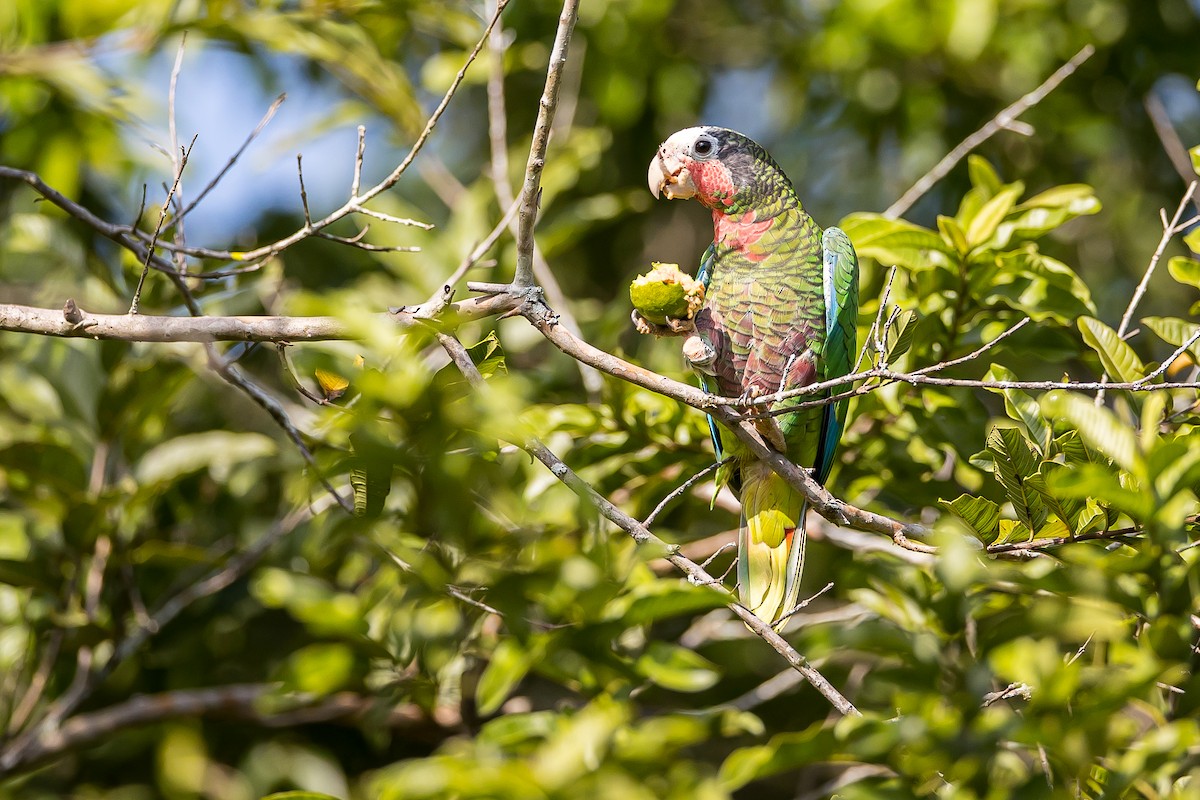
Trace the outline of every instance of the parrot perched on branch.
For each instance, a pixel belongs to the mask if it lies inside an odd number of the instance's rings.
[[[712,211],[715,239],[704,254],[697,277],[706,287],[705,301],[684,344],[684,355],[700,377],[702,388],[727,397],[756,398],[850,374],[855,360],[858,305],[858,267],[856,254],[846,234],[838,228],[821,229],[803,208],[790,181],[763,148],[742,134],[721,127],[692,127],[675,133],[660,146],[648,169],[649,188],[656,198],[695,199]],[[727,479],[743,503],[737,572],[741,603],[769,622],[778,626],[796,606],[804,558],[806,501],[731,433],[723,433],[709,418],[718,458],[733,457]],[[764,418],[757,423],[765,441],[824,484],[846,421],[848,400]],[[812,397],[803,396],[770,404],[776,411]],[[637,319],[640,330],[665,331]]]

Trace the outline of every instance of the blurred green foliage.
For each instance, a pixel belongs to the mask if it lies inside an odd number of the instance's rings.
[[[1196,505],[1200,454],[1193,391],[1109,392],[1104,407],[1079,392],[888,385],[858,399],[832,490],[847,501],[932,525],[940,551],[930,565],[813,536],[806,580],[835,587],[795,617],[787,636],[865,715],[832,720],[827,704],[724,610],[724,591],[684,583],[513,446],[534,432],[595,488],[638,519],[713,457],[702,415],[613,379],[589,398],[576,367],[518,320],[473,322],[459,330],[491,389],[472,393],[427,332],[401,336],[371,312],[426,299],[503,214],[489,172],[484,55],[418,165],[372,208],[438,223],[428,235],[373,224],[370,244],[421,244],[420,254],[372,253],[310,240],[253,271],[195,287],[206,313],[339,314],[362,339],[288,348],[296,376],[317,393],[316,369],[346,378],[348,391],[328,406],[304,402],[268,347],[221,348],[285,405],[324,475],[357,503],[358,515],[327,509],[283,537],[248,575],[190,605],[89,689],[81,713],[126,706],[146,694],[247,684],[266,687],[253,707],[184,714],[115,731],[40,767],[0,777],[0,797],[174,798],[631,797],[1192,797],[1198,781]],[[821,223],[843,222],[864,260],[862,342],[876,316],[889,268],[895,267],[882,333],[865,358],[904,370],[970,354],[1027,316],[1033,321],[945,377],[1003,380],[1142,380],[1200,327],[1196,229],[1169,248],[1127,340],[1113,330],[1160,237],[1157,208],[1174,208],[1183,187],[1142,107],[1149,93],[1161,99],[1194,163],[1200,136],[1197,4],[1012,0],[716,2],[616,0],[583,4],[546,174],[539,242],[588,341],[685,380],[675,347],[632,334],[624,288],[652,260],[694,263],[712,229],[699,208],[650,204],[644,166],[661,138],[699,120],[744,129],[774,152]],[[162,606],[253,546],[291,511],[323,493],[312,468],[261,409],[209,370],[199,346],[56,340],[0,333],[0,751],[71,690],[78,664],[105,661]],[[184,29],[191,49],[244,53],[247,79],[271,85],[285,74],[340,88],[337,120],[372,121],[371,136],[406,148],[481,32],[481,3],[394,2],[198,3],[14,0],[0,7],[0,164],[29,170],[108,220],[133,220],[145,171],[168,183],[170,168],[141,138],[156,109],[136,76],[169,60]],[[89,311],[125,309],[140,265],[22,187],[0,183],[1,299],[58,307],[68,295]],[[519,182],[559,7],[515,0],[504,15],[509,181]],[[945,152],[1089,42],[1099,53],[1025,117],[1036,135],[999,134],[899,221],[876,215]],[[737,516],[690,494],[665,509],[654,530],[671,543],[720,542]],[[1079,541],[1034,558],[989,559],[980,548],[1126,528],[1140,533],[1112,541]],[[246,227],[261,244],[297,229],[300,215],[245,208]],[[175,289],[152,274],[143,308],[180,314]],[[508,277],[514,245],[505,239],[474,278]],[[1200,345],[1165,374],[1192,377]],[[151,227],[162,195],[151,188],[141,221]]]

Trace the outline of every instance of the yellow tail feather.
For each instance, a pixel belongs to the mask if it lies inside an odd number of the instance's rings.
[[[773,624],[780,622],[796,605],[803,566],[805,540],[804,517],[807,509],[803,497],[764,464],[754,463],[744,470],[742,491],[743,523],[739,533],[738,577],[741,603],[762,618]]]

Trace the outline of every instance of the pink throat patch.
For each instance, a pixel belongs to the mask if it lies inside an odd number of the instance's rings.
[[[700,162],[692,160],[687,166],[699,200],[705,205],[711,208],[719,208],[727,206],[731,203],[735,190],[731,175],[727,167],[719,161]]]

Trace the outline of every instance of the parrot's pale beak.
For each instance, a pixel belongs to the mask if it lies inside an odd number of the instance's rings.
[[[696,191],[689,172],[680,159],[676,158],[671,150],[664,146],[650,163],[648,171],[648,186],[656,200],[663,194],[669,199],[686,199],[695,195]]]

